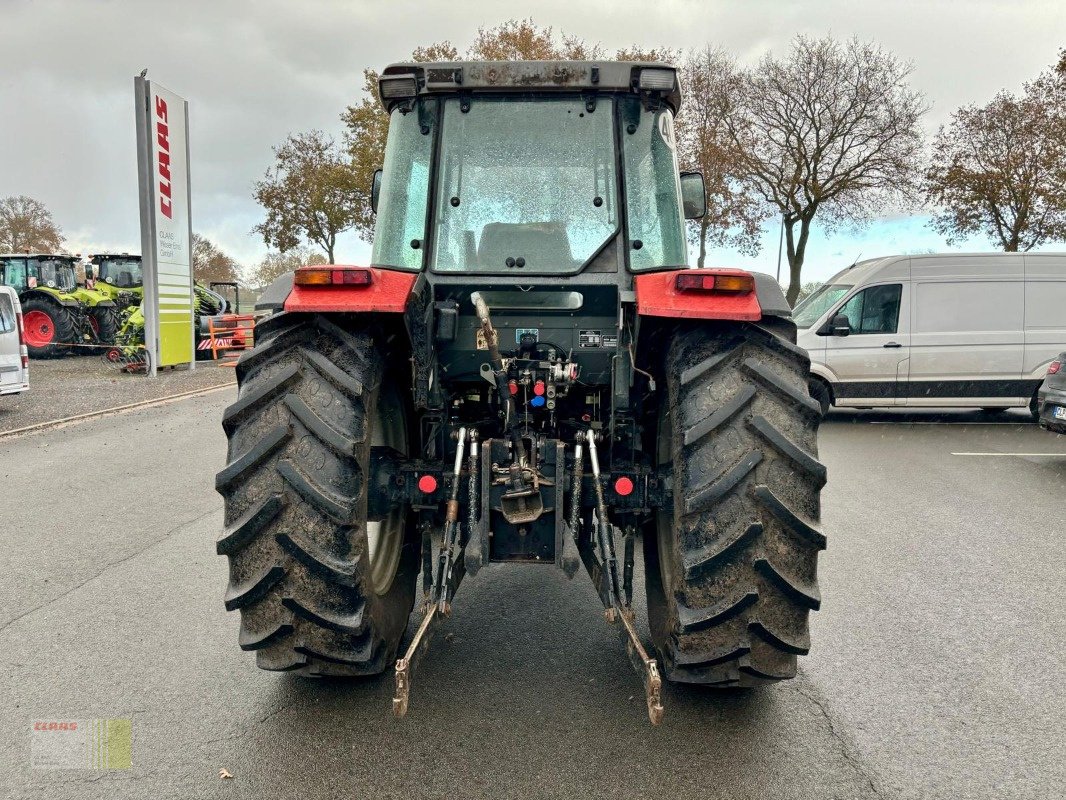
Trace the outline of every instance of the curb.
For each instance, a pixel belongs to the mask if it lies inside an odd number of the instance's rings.
[[[0,432],[0,439],[8,438],[53,428],[74,424],[96,418],[119,414],[124,412],[166,404],[173,401],[204,395],[235,387],[234,383],[228,383],[217,386],[192,390],[158,398],[150,399],[112,408],[89,412],[64,418],[42,422],[20,428]]]

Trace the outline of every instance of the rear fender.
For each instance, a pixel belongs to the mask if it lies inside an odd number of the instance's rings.
[[[81,304],[77,300],[69,298],[64,298],[57,293],[52,291],[40,289],[25,291],[20,296],[20,302],[24,304],[32,300],[46,300],[68,308],[80,308]]]
[[[779,285],[768,275],[731,269],[713,270],[673,270],[635,276],[634,284],[638,314],[642,316],[690,319],[757,321],[766,316],[791,317],[791,310]],[[752,275],[755,281],[755,291],[744,294],[722,294],[678,291],[675,286],[676,275],[688,272],[704,275],[711,273],[727,275]]]
[[[281,276],[265,289],[256,304],[256,310],[325,313],[391,313],[402,314],[406,308],[419,273],[367,267],[372,276],[370,285],[318,286],[312,287],[294,285],[294,273],[290,272]],[[331,264],[317,268],[328,269]]]

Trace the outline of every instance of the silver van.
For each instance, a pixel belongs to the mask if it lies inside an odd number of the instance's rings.
[[[811,354],[811,393],[827,411],[830,405],[857,407],[972,407],[988,409],[1027,407],[1035,414],[1036,394],[1049,365],[1066,346],[1066,254],[992,253],[893,256],[860,262],[836,274],[794,309],[799,344]]]
[[[16,292],[11,287],[0,285],[0,395],[16,394],[29,389],[28,351],[24,339],[24,332],[21,306]]]

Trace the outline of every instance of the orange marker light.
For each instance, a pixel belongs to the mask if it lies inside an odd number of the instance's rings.
[[[295,285],[319,287],[326,286],[335,286],[356,287],[369,286],[373,281],[373,273],[367,268],[326,266],[324,267],[301,267],[296,270],[294,280]]]
[[[739,274],[708,271],[692,271],[680,273],[675,277],[675,290],[680,291],[701,292],[731,294],[741,294],[753,292],[755,287],[754,275],[743,273]]]
[[[300,268],[296,270],[294,281],[296,285],[305,286],[322,286],[331,284],[331,271],[326,269],[304,268]]]

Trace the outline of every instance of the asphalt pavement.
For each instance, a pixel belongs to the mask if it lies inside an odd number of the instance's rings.
[[[1063,552],[1066,439],[1041,431],[1019,414],[836,413],[822,428],[821,453],[830,470],[822,517],[830,543],[819,565],[823,607],[812,623],[813,650],[794,681],[749,692],[719,693],[669,685],[663,726],[648,726],[640,684],[614,631],[605,624],[587,576],[569,581],[555,568],[491,566],[463,583],[451,618],[415,674],[409,715],[401,721],[390,716],[391,676],[361,681],[317,681],[261,672],[237,646],[238,616],[222,610],[225,561],[213,553],[222,513],[212,480],[225,455],[219,416],[229,390],[0,441],[0,660],[0,796],[16,798],[478,798],[1060,798],[1066,785],[1066,689],[1061,644],[1066,637]],[[131,718],[133,766],[128,770],[45,770],[30,768],[32,720]]]
[[[155,379],[147,379],[143,373],[125,371],[121,365],[109,362],[99,355],[76,355],[55,359],[35,359],[30,362],[30,390],[19,394],[0,397],[0,434],[64,418],[107,411],[114,408],[153,400],[185,392],[210,389],[235,383],[234,369],[214,361],[197,361],[195,369],[162,368]]]

